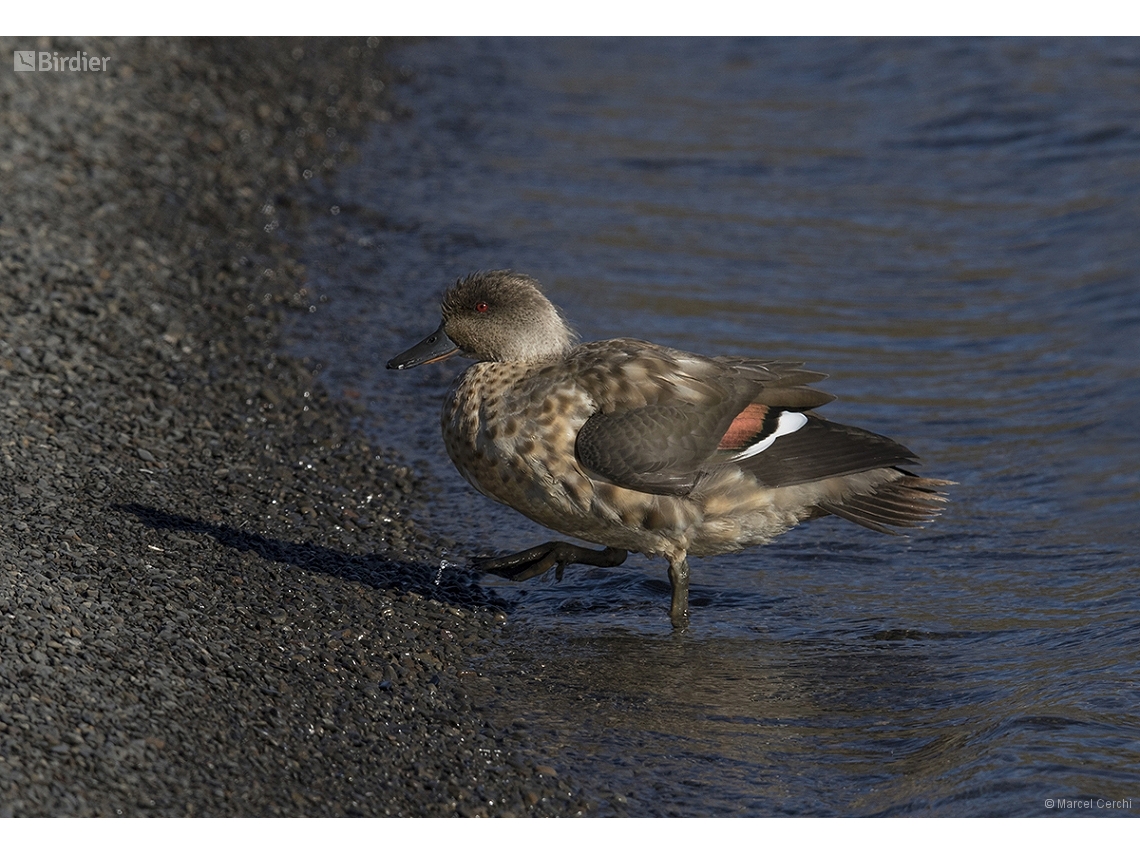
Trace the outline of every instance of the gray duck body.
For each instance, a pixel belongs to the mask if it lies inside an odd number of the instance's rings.
[[[834,398],[807,385],[826,376],[785,361],[702,356],[631,338],[573,345],[570,329],[533,279],[510,271],[491,271],[462,279],[443,299],[443,322],[434,335],[389,362],[389,368],[410,367],[460,352],[477,360],[451,386],[440,417],[445,445],[454,465],[477,490],[557,532],[606,546],[606,561],[591,559],[600,554],[563,544],[546,544],[571,550],[533,566],[533,550],[486,563],[489,570],[524,579],[543,569],[576,561],[608,565],[622,561],[626,550],[669,559],[675,626],[687,625],[688,555],[716,555],[766,543],[804,520],[833,513],[879,531],[924,524],[937,513],[944,498],[937,488],[949,482],[920,478],[899,467],[918,461],[908,449],[884,436],[827,421],[811,411]]]

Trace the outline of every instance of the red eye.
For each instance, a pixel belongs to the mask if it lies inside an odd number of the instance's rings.
[[[484,301],[480,301],[475,304],[475,310],[480,313],[488,311],[489,307],[488,303]]]

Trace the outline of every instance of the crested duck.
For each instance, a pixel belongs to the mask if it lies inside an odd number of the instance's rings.
[[[506,269],[469,275],[444,294],[440,328],[387,363],[388,369],[407,369],[458,354],[476,360],[451,386],[441,416],[444,441],[453,464],[477,490],[557,532],[604,546],[600,551],[556,540],[510,556],[475,560],[475,568],[521,582],[555,568],[557,580],[572,562],[605,567],[620,565],[630,551],[667,558],[672,592],[670,618],[677,629],[688,626],[689,556],[713,556],[768,542],[800,522],[831,514],[883,533],[925,524],[940,512],[947,481],[920,477],[901,467],[919,462],[911,451],[889,438],[822,418],[813,411],[835,397],[808,386],[827,375],[804,369],[799,362],[728,356],[706,357],[631,338],[576,344],[566,321],[532,278]]]

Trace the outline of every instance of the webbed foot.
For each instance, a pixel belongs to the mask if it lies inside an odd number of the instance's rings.
[[[626,550],[610,547],[603,550],[595,550],[560,541],[551,541],[517,553],[495,558],[480,558],[471,560],[472,566],[479,572],[490,573],[515,581],[522,581],[541,575],[552,567],[556,568],[556,580],[561,581],[565,567],[570,564],[577,563],[601,567],[614,567],[624,562],[627,556]]]

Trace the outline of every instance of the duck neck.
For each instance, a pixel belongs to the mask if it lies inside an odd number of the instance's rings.
[[[563,357],[573,344],[573,334],[552,306],[549,315],[531,321],[527,334],[513,337],[503,342],[492,360],[502,362],[525,362],[529,363],[553,361]]]

